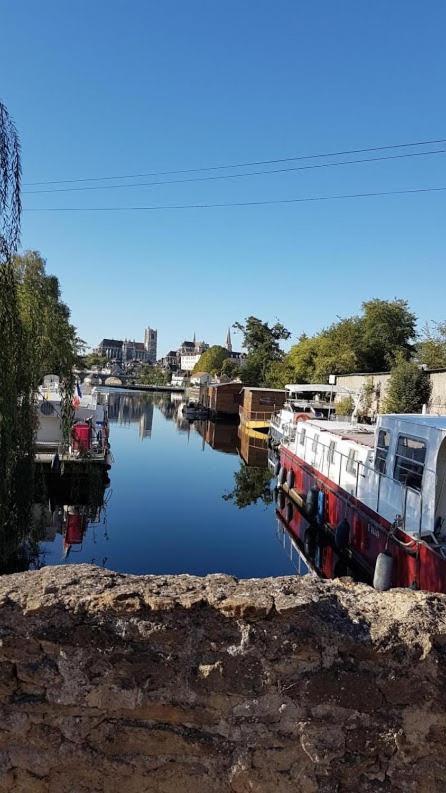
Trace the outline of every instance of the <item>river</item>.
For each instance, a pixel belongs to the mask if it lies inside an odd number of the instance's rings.
[[[276,517],[264,443],[241,436],[235,424],[200,422],[191,424],[180,416],[178,396],[112,391],[101,396],[108,402],[110,422],[110,442],[114,460],[106,486],[95,478],[75,483],[67,482],[54,493],[36,492],[33,506],[32,541],[21,545],[21,564],[3,564],[3,572],[52,564],[91,562],[121,572],[141,574],[188,574],[227,573],[241,578],[295,574],[299,559],[291,559]]]

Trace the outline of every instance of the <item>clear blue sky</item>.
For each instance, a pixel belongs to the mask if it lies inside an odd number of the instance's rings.
[[[152,172],[267,159],[446,137],[445,79],[446,75],[446,5],[443,0],[303,1],[297,0],[106,0],[16,0],[0,0],[2,43],[0,50],[0,95],[17,123],[23,145],[23,182]],[[362,300],[372,297],[406,297],[421,321],[444,319],[446,193],[438,193],[297,204],[130,213],[24,213],[22,243],[46,256],[49,270],[57,275],[81,336],[93,345],[103,336],[141,338],[146,323],[158,328],[160,355],[195,333],[213,343],[223,343],[228,325],[251,314],[273,321],[277,317],[296,334],[315,331],[338,316],[358,311]],[[433,156],[237,179],[112,190],[23,195],[24,207],[90,207],[251,201],[446,185],[446,154]]]

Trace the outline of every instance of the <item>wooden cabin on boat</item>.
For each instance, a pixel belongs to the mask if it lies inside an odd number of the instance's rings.
[[[273,389],[254,387],[243,387],[242,391],[243,395],[239,413],[241,423],[250,428],[268,428],[271,416],[281,409],[287,397],[287,391],[284,389]]]
[[[212,416],[237,416],[238,414],[242,396],[242,386],[240,382],[230,382],[226,383],[215,383],[201,388],[200,397],[200,403],[209,410]]]

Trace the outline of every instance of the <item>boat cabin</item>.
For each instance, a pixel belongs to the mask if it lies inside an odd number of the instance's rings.
[[[350,423],[313,420],[298,422],[288,445],[295,455],[326,479],[328,485],[353,496],[390,522],[402,526],[406,532],[416,537],[429,536],[446,543],[446,417],[429,415],[388,415],[379,416],[376,428]]]

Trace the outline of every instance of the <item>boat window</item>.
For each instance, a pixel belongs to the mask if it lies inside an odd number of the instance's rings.
[[[328,460],[330,464],[334,462],[334,456],[336,448],[336,444],[333,440],[329,442]]]
[[[300,431],[299,440],[300,445],[304,445],[305,443],[306,431],[304,428]]]
[[[375,459],[375,470],[381,473],[386,474],[386,462],[388,454],[390,443],[390,432],[383,430],[379,430],[377,441]]]
[[[355,476],[357,472],[357,451],[354,449],[350,449],[349,452],[346,467],[347,472]]]
[[[317,434],[315,434],[313,438],[312,445],[312,451],[316,451],[317,449],[318,443],[318,439],[319,435]]]
[[[394,471],[394,479],[401,482],[406,485],[417,490],[421,490],[426,451],[426,443],[422,440],[405,436],[399,436]]]

